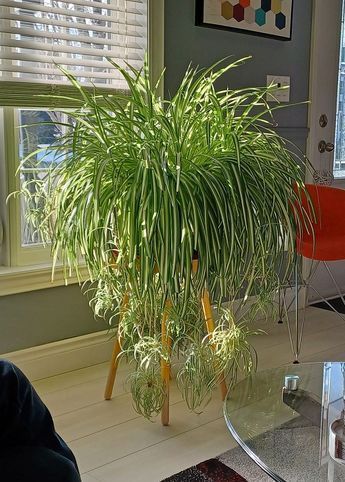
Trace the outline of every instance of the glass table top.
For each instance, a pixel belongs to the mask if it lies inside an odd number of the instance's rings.
[[[230,390],[224,405],[224,412],[227,425],[232,435],[253,460],[274,480],[282,482],[332,482],[345,481],[345,424],[344,397],[345,363],[336,363],[332,362],[292,365],[256,373],[238,383]]]

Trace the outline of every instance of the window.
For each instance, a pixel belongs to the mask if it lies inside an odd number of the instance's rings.
[[[61,134],[52,126],[23,126],[61,116],[59,109],[73,108],[73,103],[67,98],[74,88],[58,67],[70,72],[86,87],[92,89],[96,87],[104,93],[126,89],[126,83],[107,59],[111,59],[122,66],[128,63],[137,68],[142,67],[145,51],[149,50],[153,79],[163,69],[163,0],[73,0],[69,1],[43,0],[0,0],[0,138],[4,139],[0,144],[0,218],[4,227],[4,236],[0,252],[0,265],[23,266],[48,262],[50,249],[45,248],[35,228],[23,214],[25,209],[19,198],[10,198],[10,202],[5,207],[5,199],[9,193],[17,190],[24,185],[30,189],[30,180],[44,179],[52,163],[57,162],[52,152],[47,151],[43,159],[37,153],[20,168],[19,177],[16,173],[23,159],[38,148],[48,149],[49,144]],[[64,102],[56,98],[56,93],[66,96]],[[156,42],[147,42],[152,37]]]
[[[19,126],[19,134],[18,154],[20,163],[19,176],[20,189],[25,189],[37,195],[31,199],[30,211],[25,204],[24,198],[21,199],[21,217],[21,246],[25,247],[40,244],[47,240],[42,239],[34,224],[28,216],[27,213],[33,210],[38,212],[43,199],[40,195],[41,185],[45,185],[49,180],[49,171],[53,166],[58,164],[62,160],[61,155],[57,156],[55,151],[49,147],[57,142],[61,136],[65,134],[62,123],[68,122],[67,115],[58,111],[53,111],[26,109],[16,109],[16,113]],[[57,122],[52,126],[50,122]]]
[[[3,111],[3,120],[5,139],[4,165],[7,169],[8,179],[8,192],[12,193],[24,188],[37,194],[31,201],[30,210],[28,209],[23,197],[10,198],[9,207],[9,223],[10,232],[9,255],[10,259],[9,264],[19,266],[48,262],[50,258],[48,245],[41,238],[36,227],[28,214],[32,210],[39,209],[42,198],[40,194],[40,186],[49,180],[49,168],[61,161],[49,147],[53,142],[57,141],[62,132],[62,128],[54,125],[42,125],[38,123],[54,121],[64,122],[66,115],[56,110],[40,108],[33,108],[5,107]]]

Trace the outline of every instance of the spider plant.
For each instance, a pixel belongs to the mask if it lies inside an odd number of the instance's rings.
[[[175,95],[164,101],[158,94],[158,84],[152,85],[147,64],[140,71],[115,65],[128,82],[129,95],[117,94],[102,96],[85,90],[70,73],[64,72],[74,86],[81,107],[67,114],[69,120],[63,124],[64,134],[53,147],[62,158],[38,187],[23,186],[24,195],[34,192],[41,208],[36,227],[44,235],[49,235],[54,263],[61,260],[67,268],[78,268],[81,255],[90,274],[93,307],[96,315],[106,317],[112,327],[120,330],[123,352],[136,364],[136,371],[131,378],[131,389],[137,411],[148,417],[159,411],[164,400],[159,364],[162,357],[178,368],[177,380],[188,406],[195,410],[209,398],[221,371],[234,377],[238,368],[248,372],[255,367],[256,359],[248,340],[251,331],[248,324],[258,311],[266,312],[279,285],[289,274],[294,258],[294,238],[297,227],[292,207],[300,202],[294,184],[303,188],[304,162],[291,152],[289,145],[272,127],[271,110],[265,99],[270,88],[248,88],[237,90],[216,90],[215,83],[223,74],[242,64],[242,60],[228,64],[219,63],[205,70],[189,67]],[[199,301],[205,287],[220,310],[222,301],[227,298],[227,310],[221,313],[213,336],[206,336]],[[161,317],[169,301],[168,332],[173,345],[170,353],[162,346]],[[246,309],[246,301],[254,294],[258,304]],[[128,295],[129,300],[118,318],[123,298]],[[198,269],[192,273],[192,259],[198,257]],[[240,316],[235,309],[240,297]]]

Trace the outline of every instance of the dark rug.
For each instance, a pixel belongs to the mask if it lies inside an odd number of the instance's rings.
[[[335,298],[327,301],[333,308],[333,310],[325,301],[312,304],[310,306],[317,308],[326,309],[324,310],[332,311],[334,310],[338,312],[338,313],[345,314],[345,306],[341,298],[339,297],[340,298]]]
[[[216,458],[212,458],[180,472],[170,477],[161,482],[248,482],[242,476]]]

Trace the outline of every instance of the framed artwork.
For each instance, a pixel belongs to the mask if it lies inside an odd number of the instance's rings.
[[[224,29],[235,30],[256,35],[262,35],[275,38],[282,40],[291,40],[292,18],[293,0],[196,0],[196,25]]]

